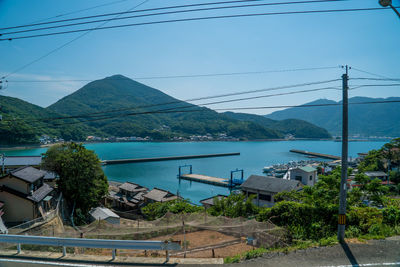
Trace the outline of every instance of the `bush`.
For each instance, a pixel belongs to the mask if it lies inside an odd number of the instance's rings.
[[[201,207],[190,204],[188,200],[177,199],[177,200],[170,201],[166,202],[159,202],[151,203],[147,205],[141,209],[142,214],[149,220],[155,220],[155,219],[163,217],[167,212],[171,212],[175,214],[184,213],[192,213],[196,212],[203,211],[203,208]]]

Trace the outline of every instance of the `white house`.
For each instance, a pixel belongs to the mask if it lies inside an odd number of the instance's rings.
[[[317,169],[314,168],[310,166],[305,166],[303,167],[297,167],[289,170],[288,173],[288,179],[291,180],[295,180],[299,181],[304,185],[312,186],[316,183],[317,177]]]

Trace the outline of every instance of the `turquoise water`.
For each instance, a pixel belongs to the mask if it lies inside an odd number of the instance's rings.
[[[237,168],[244,169],[245,178],[252,174],[262,174],[262,167],[277,163],[283,163],[293,160],[309,159],[299,154],[289,153],[289,149],[298,149],[341,156],[341,143],[330,141],[267,141],[265,142],[195,142],[173,143],[141,143],[137,142],[123,143],[109,143],[87,144],[87,148],[95,151],[101,159],[107,160],[114,159],[169,156],[180,155],[189,155],[215,153],[240,152],[241,156],[196,159],[173,161],[137,163],[103,166],[104,170],[109,180],[124,182],[129,181],[140,184],[149,188],[159,187],[175,193],[178,191],[185,198],[189,198],[192,202],[197,203],[202,199],[218,194],[228,194],[229,190],[225,188],[186,181],[179,182],[177,178],[179,165],[193,164],[193,173],[226,178],[230,177],[230,171]],[[370,141],[366,142],[349,142],[349,156],[354,157],[360,152],[366,152],[372,149],[380,148],[385,142]],[[45,152],[46,148],[18,150],[2,151],[7,155],[39,155]]]

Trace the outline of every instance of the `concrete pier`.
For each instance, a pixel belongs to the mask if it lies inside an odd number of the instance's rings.
[[[229,187],[229,183],[227,178],[221,178],[208,176],[204,175],[196,174],[182,174],[179,178],[181,179],[198,182],[214,185],[219,186],[225,187]]]
[[[195,155],[175,156],[164,157],[148,158],[143,158],[125,159],[109,160],[105,160],[100,162],[104,165],[116,164],[133,163],[138,163],[147,162],[160,161],[179,160],[188,159],[205,158],[216,157],[237,156],[241,154],[239,152],[235,152],[233,153],[228,153],[208,154]]]
[[[316,157],[330,159],[336,160],[340,160],[342,158],[339,156],[331,155],[327,154],[323,154],[319,153],[306,151],[302,150],[292,149],[290,152],[302,154]]]

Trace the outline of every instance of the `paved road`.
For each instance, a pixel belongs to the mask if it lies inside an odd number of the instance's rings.
[[[224,265],[227,266],[240,267],[244,266],[255,267],[264,267],[275,266],[279,267],[306,266],[314,266],[329,267],[338,266],[342,267],[363,266],[400,266],[400,236],[382,240],[374,240],[370,241],[366,244],[358,244],[338,245],[330,247],[314,248],[288,253],[290,254],[276,253],[272,253],[266,254],[262,257],[237,264]],[[19,263],[15,262],[16,258],[10,259],[14,262],[4,262],[5,258],[0,258],[0,267],[22,266],[35,267],[66,266],[83,266],[81,267],[92,266],[176,266],[176,264],[165,264],[139,263],[135,264],[123,263],[114,263],[106,262],[100,263],[88,262],[84,263],[74,262],[59,262],[55,261],[51,262],[27,262],[27,261]],[[214,265],[203,265],[199,264],[193,265],[187,265],[179,264],[179,266],[216,266]]]

